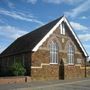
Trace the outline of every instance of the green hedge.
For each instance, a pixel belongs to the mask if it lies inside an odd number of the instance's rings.
[[[24,76],[24,75],[26,71],[26,70],[23,65],[19,62],[15,62],[11,67],[10,70],[12,74],[12,75],[17,76]]]

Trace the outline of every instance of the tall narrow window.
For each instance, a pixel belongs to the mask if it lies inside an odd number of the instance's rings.
[[[62,23],[60,25],[60,33],[63,35],[65,35],[65,25],[66,24]]]
[[[57,43],[52,41],[50,44],[50,63],[58,63],[58,47]]]
[[[74,48],[72,44],[70,43],[68,46],[68,53],[67,51],[68,59],[68,63],[70,64],[74,64]]]
[[[65,35],[65,24],[63,22],[62,27],[62,34]]]
[[[22,65],[25,66],[25,54],[22,54]]]

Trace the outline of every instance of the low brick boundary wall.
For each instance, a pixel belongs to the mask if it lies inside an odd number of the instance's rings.
[[[27,76],[17,76],[15,77],[0,77],[0,84],[8,84],[11,83],[9,84],[14,83],[20,83],[31,82],[31,77]]]

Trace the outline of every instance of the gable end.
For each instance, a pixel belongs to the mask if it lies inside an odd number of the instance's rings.
[[[88,55],[85,49],[77,36],[73,30],[68,20],[67,20],[65,16],[63,16],[56,24],[43,38],[42,39],[32,50],[32,51],[36,52],[39,48],[46,40],[48,37],[49,39],[49,37],[56,29],[62,22],[65,22],[69,28],[69,29],[73,35],[75,39],[79,45],[85,56],[88,57]]]

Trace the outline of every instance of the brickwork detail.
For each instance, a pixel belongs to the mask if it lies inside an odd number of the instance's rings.
[[[32,67],[34,68],[31,68],[31,74],[32,80],[47,80],[62,79],[62,75],[63,75],[63,79],[68,79],[83,78],[85,77],[85,69],[81,69],[80,66],[80,65],[83,66],[84,64],[85,57],[82,53],[79,46],[78,46],[76,42],[73,38],[73,36],[71,39],[71,34],[68,33],[70,32],[66,32],[66,35],[60,35],[60,31],[58,27],[53,33],[43,44],[38,50],[38,51],[33,53],[32,56]],[[50,64],[50,57],[49,44],[51,40],[52,42],[52,40],[56,41],[60,46],[59,45],[59,50],[58,57],[59,55],[58,64]],[[74,65],[68,65],[67,56],[67,48],[66,50],[67,45],[70,41],[74,46],[75,50],[74,63]],[[77,60],[80,60],[81,58],[81,62],[79,66],[78,65]],[[63,65],[60,64],[61,58],[63,61]],[[62,37],[64,40],[64,42],[62,42]],[[61,70],[62,69],[64,70]]]

